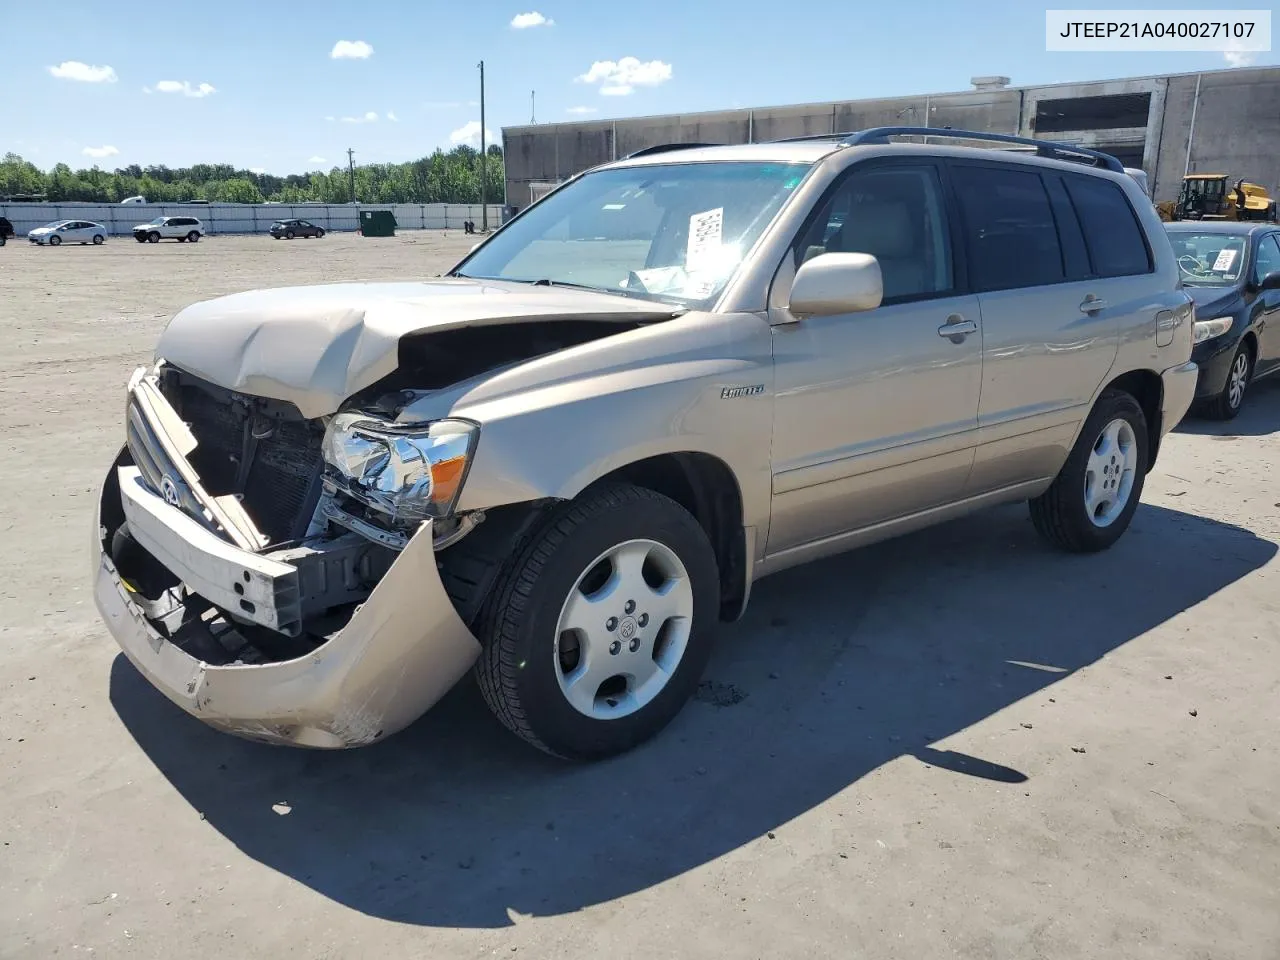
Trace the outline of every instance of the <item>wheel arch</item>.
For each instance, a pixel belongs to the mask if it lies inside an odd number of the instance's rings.
[[[1159,374],[1150,369],[1135,369],[1120,375],[1108,382],[1099,395],[1109,389],[1120,390],[1134,397],[1143,411],[1147,426],[1149,455],[1145,470],[1148,474],[1155,464],[1163,435],[1162,423],[1163,415],[1163,380]]]

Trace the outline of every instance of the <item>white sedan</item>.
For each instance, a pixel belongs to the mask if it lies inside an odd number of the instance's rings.
[[[107,229],[102,224],[80,220],[64,220],[53,222],[29,231],[27,237],[30,242],[42,245],[48,244],[54,246],[64,243],[75,243],[101,245],[107,238]]]

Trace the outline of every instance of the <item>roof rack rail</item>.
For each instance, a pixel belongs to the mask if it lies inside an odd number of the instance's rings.
[[[896,127],[886,126],[866,129],[843,136],[839,142],[844,146],[851,146],[889,143],[889,137],[906,135],[939,138],[974,140],[1016,144],[1034,147],[1038,156],[1056,159],[1090,163],[1117,173],[1125,173],[1123,164],[1114,156],[1074,145],[1004,134],[987,133],[946,128],[920,127]]]
[[[627,155],[622,159],[629,159],[661,153],[686,149],[722,146],[722,144],[694,142],[673,143],[661,144],[640,149]]]

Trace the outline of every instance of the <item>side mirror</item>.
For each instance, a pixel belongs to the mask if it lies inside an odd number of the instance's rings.
[[[880,266],[874,256],[861,253],[825,253],[804,262],[797,271],[792,283],[788,306],[791,313],[797,317],[834,315],[872,310],[879,306],[883,297],[883,283]]]
[[[1280,271],[1273,271],[1263,276],[1261,281],[1256,287],[1260,291],[1280,289]]]

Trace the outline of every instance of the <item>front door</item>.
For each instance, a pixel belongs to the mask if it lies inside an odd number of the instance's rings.
[[[774,293],[804,260],[830,252],[864,252],[878,257],[884,281],[883,305],[871,311],[790,321],[784,307],[772,307],[775,365],[775,417],[772,441],[773,497],[767,552],[774,554],[950,502],[961,497],[973,459],[981,374],[981,320],[976,296],[960,294],[941,168],[929,161],[872,162],[855,166],[829,190],[780,272]]]
[[[1258,321],[1259,351],[1255,366],[1256,373],[1266,373],[1280,366],[1280,290],[1259,290],[1255,296],[1262,301]],[[1274,233],[1261,238],[1256,256],[1252,277],[1255,288],[1268,274],[1280,271],[1280,236]]]

